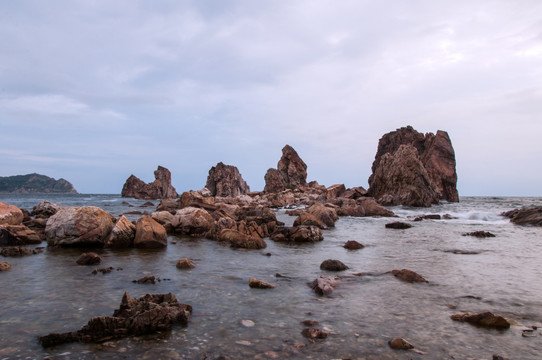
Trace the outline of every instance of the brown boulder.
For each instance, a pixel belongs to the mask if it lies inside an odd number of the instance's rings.
[[[179,259],[175,266],[179,269],[185,270],[195,268],[195,263],[193,260],[186,258],[181,258],[183,259]]]
[[[428,281],[420,275],[413,271],[407,269],[403,269],[401,270],[392,270],[392,274],[397,278],[406,282],[412,283],[415,282],[422,282],[427,283]]]
[[[387,228],[394,229],[407,229],[412,227],[412,225],[407,223],[401,222],[394,222],[385,224],[386,229]]]
[[[264,193],[279,192],[286,189],[293,189],[308,185],[306,181],[307,175],[307,166],[292,147],[287,144],[282,150],[282,156],[277,165],[277,172],[273,169],[269,169],[265,176],[265,180],[266,184],[264,189]]]
[[[42,241],[39,235],[34,231],[30,229],[24,225],[0,225],[0,243],[3,245],[21,245],[38,244]]]
[[[542,206],[538,206],[540,207],[536,207],[517,209],[502,213],[501,215],[510,218],[510,221],[515,224],[520,225],[542,226]]]
[[[267,289],[275,288],[275,285],[259,280],[255,278],[250,278],[249,282],[249,286],[250,288]]]
[[[271,168],[269,168],[264,177],[265,182],[264,193],[278,193],[286,189],[286,184],[285,180],[279,170]]]
[[[451,319],[455,321],[467,322],[475,325],[489,327],[499,328],[506,329],[510,327],[510,323],[506,319],[499,315],[495,315],[490,312],[486,312],[482,313],[475,314],[469,313],[461,313],[452,315]]]
[[[389,345],[392,349],[407,350],[412,349],[415,347],[414,346],[404,339],[400,338],[396,338],[392,340],[391,339],[388,343]]]
[[[90,253],[84,253],[80,255],[76,261],[77,265],[95,265],[101,263],[101,257],[97,254],[93,252],[88,252]]]
[[[6,247],[1,249],[0,254],[1,255],[5,257],[19,257],[38,254],[43,252],[43,248],[39,247],[32,249],[24,247]]]
[[[324,224],[329,227],[334,227],[335,223],[339,218],[335,209],[326,206],[318,205],[313,205],[307,209],[307,212],[315,216],[318,220]]]
[[[54,215],[48,219],[45,231],[45,236],[49,246],[76,247],[102,247],[114,226],[114,218],[109,214],[100,208],[93,206],[87,206],[83,207],[63,207]]]
[[[333,185],[327,188],[327,196],[326,194],[327,199],[331,199],[336,198],[341,196],[345,193],[346,189],[344,184],[335,184],[337,185]]]
[[[167,234],[165,228],[157,222],[150,217],[146,216],[142,216],[136,223],[136,232],[134,240],[134,247],[139,248],[162,248],[167,247]]]
[[[207,180],[206,187],[210,192],[212,196],[216,196],[223,197],[244,195],[250,192],[250,188],[243,179],[238,169],[234,166],[226,165],[220,162],[215,167],[210,168]]]
[[[337,214],[340,216],[365,217],[395,217],[396,215],[391,211],[387,209],[383,206],[377,203],[375,199],[370,197],[364,197],[356,200],[352,200],[335,202],[340,206],[337,210]]]
[[[171,174],[169,170],[159,165],[157,169],[154,173],[155,181],[147,184],[132,174],[125,183],[121,192],[121,196],[126,197],[131,197],[139,199],[151,199],[174,198],[179,197],[175,189],[171,184]]]
[[[4,203],[0,201],[0,225],[18,225],[22,223],[24,217],[22,211],[17,207],[13,205],[9,205]]]
[[[108,248],[125,248],[132,247],[136,232],[136,226],[128,220],[125,216],[121,215],[117,220],[113,228],[106,241],[104,246]]]
[[[7,262],[3,261],[4,262],[0,262],[0,272],[3,271],[5,271],[11,269],[11,265]]]
[[[295,220],[293,224],[293,226],[305,225],[310,226],[315,226],[321,229],[328,229],[328,226],[326,225],[322,222],[314,215],[310,213],[306,212],[302,212]]]
[[[320,276],[320,277],[316,279],[311,283],[309,284],[310,286],[316,294],[321,295],[330,295],[333,291],[334,290],[337,283],[335,279],[327,276]]]
[[[177,211],[171,223],[174,228],[176,233],[187,235],[194,237],[204,237],[211,229],[214,223],[214,219],[205,209],[193,207],[186,207]]]
[[[156,211],[162,211],[175,212],[178,208],[179,210],[179,205],[178,201],[172,198],[163,198],[165,199],[161,199],[159,204],[156,209]]]
[[[239,231],[232,229],[223,229],[220,234],[219,239],[221,241],[229,243],[232,248],[258,249],[263,249],[267,247],[267,245],[263,239],[259,237],[247,235]]]
[[[178,201],[178,208],[181,209],[187,207],[196,207],[212,209],[214,210],[214,197],[204,197],[201,193],[196,191],[190,190],[182,193]]]
[[[321,270],[334,271],[343,271],[349,269],[349,267],[345,265],[345,264],[338,260],[332,259],[328,259],[326,260],[325,260],[321,263],[320,268]]]
[[[31,215],[37,218],[48,218],[56,213],[62,206],[59,204],[52,203],[48,201],[43,201],[34,206]]]
[[[348,240],[343,246],[345,249],[350,250],[356,250],[364,248],[364,245],[354,240]]]
[[[312,226],[308,226],[300,225],[302,226],[288,227],[278,227],[276,232],[271,235],[270,239],[274,241],[285,242],[314,242],[323,240],[323,236],[322,232],[318,227]]]

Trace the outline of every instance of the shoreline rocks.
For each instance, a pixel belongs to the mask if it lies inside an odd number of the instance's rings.
[[[502,213],[501,215],[510,218],[510,221],[515,224],[520,225],[542,226],[542,206],[537,207],[525,208],[520,209],[516,209]]]
[[[211,168],[209,171],[205,188],[209,190],[211,196],[215,196],[224,197],[245,195],[250,192],[250,188],[243,179],[237,167],[223,164],[221,161],[216,166]]]
[[[277,165],[277,169],[269,169],[265,175],[265,182],[264,193],[277,193],[287,189],[293,189],[307,185],[306,179],[307,177],[307,166],[299,156],[295,150],[289,145],[285,145],[282,151],[282,155]]]
[[[171,184],[171,174],[169,170],[159,165],[156,171],[154,171],[155,181],[147,184],[132,174],[126,181],[122,188],[121,195],[123,197],[132,197],[138,199],[149,199],[176,198],[178,195],[175,189]]]

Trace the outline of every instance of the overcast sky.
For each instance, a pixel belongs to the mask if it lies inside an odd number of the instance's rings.
[[[148,182],[154,180],[153,172],[159,164],[171,170],[173,183],[179,192],[204,187],[209,168],[220,162],[237,166],[252,190],[263,190],[266,169],[277,166],[283,145],[291,144],[308,165],[308,178],[327,186],[337,183],[366,187],[380,136],[408,124],[421,132],[448,131],[456,151],[459,195],[542,195],[542,0],[490,1],[402,1],[224,1],[55,1],[0,1],[0,177],[34,172],[71,181],[80,193],[118,193],[131,173]]]

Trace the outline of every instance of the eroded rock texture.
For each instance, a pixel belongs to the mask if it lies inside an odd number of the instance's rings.
[[[206,188],[210,191],[212,196],[216,196],[223,197],[244,195],[250,192],[250,188],[243,179],[237,167],[229,165],[226,165],[221,162],[209,170],[209,174],[207,178]]]
[[[264,190],[265,193],[279,192],[288,189],[293,189],[307,185],[306,178],[307,180],[307,166],[292,147],[290,145],[286,145],[282,150],[282,156],[277,165],[277,169],[269,169],[265,176],[265,180],[266,184]]]
[[[121,194],[124,197],[131,197],[139,199],[151,199],[174,198],[179,197],[175,189],[171,184],[171,174],[169,170],[159,165],[157,169],[154,173],[155,181],[147,184],[132,174],[124,184]]]

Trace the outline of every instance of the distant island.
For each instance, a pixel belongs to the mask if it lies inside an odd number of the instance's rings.
[[[56,179],[43,175],[34,173],[32,174],[11,176],[5,177],[0,177],[0,193],[62,193],[77,194],[76,190],[71,183],[64,179],[54,180]]]

